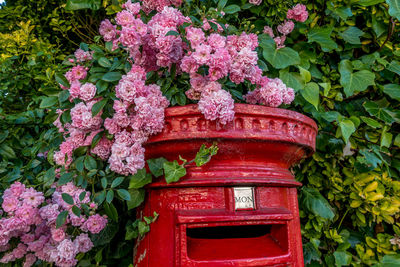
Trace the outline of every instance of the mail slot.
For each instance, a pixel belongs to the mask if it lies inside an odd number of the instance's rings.
[[[150,225],[150,232],[137,241],[134,252],[134,262],[137,267],[174,266],[202,266],[206,267],[233,266],[304,266],[301,239],[297,194],[299,184],[288,169],[305,157],[313,153],[315,147],[316,125],[312,120],[300,114],[290,111],[245,105],[236,105],[235,109],[236,115],[233,123],[222,126],[204,119],[195,107],[171,107],[165,112],[166,127],[162,133],[151,138],[145,145],[147,158],[165,157],[171,161],[180,157],[192,159],[202,144],[218,143],[219,151],[208,164],[198,167],[193,164],[188,166],[186,176],[176,183],[167,184],[163,179],[156,180],[148,186],[144,204],[138,210],[138,216],[149,216],[155,211],[160,214],[157,220]]]

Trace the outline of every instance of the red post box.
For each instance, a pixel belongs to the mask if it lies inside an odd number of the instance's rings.
[[[201,167],[189,165],[187,175],[177,183],[167,184],[161,179],[149,185],[145,203],[138,211],[139,216],[149,216],[155,211],[159,213],[159,218],[151,226],[150,232],[140,241],[135,250],[135,266],[157,267],[162,266],[304,266],[302,248],[296,187],[301,184],[295,180],[288,168],[314,152],[317,127],[314,121],[307,117],[293,111],[243,104],[235,104],[235,120],[225,126],[205,119],[195,105],[167,108],[166,113],[166,125],[163,133],[151,138],[145,145],[147,158],[165,157],[170,160],[178,159],[179,155],[187,159],[193,158],[201,145],[218,142],[219,152],[209,163]]]

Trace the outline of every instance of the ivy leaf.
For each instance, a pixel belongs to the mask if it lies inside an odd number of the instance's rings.
[[[67,10],[71,10],[88,9],[97,10],[100,8],[101,4],[101,0],[68,0],[65,9]]]
[[[165,179],[168,184],[172,182],[176,182],[182,177],[186,175],[186,169],[175,160],[172,162],[165,162],[163,165],[163,167],[165,175]]]
[[[208,149],[205,144],[203,144],[196,155],[195,160],[196,166],[200,167],[201,166],[207,163],[211,160],[211,157],[217,154],[218,148],[216,145],[216,144],[211,145]]]
[[[141,188],[147,184],[151,183],[152,179],[152,178],[151,174],[147,173],[145,168],[138,170],[137,173],[131,176],[130,175],[129,189],[136,189]]]
[[[369,85],[374,85],[375,76],[372,72],[367,70],[363,70],[355,72],[353,72],[353,68],[349,60],[342,60],[339,65],[339,71],[341,75],[340,82],[343,87],[344,87],[344,91],[347,97],[352,96],[356,92],[361,92],[367,89]]]
[[[332,25],[331,27],[327,27],[319,28],[316,27],[310,30],[308,34],[308,41],[309,43],[313,42],[317,42],[321,47],[322,51],[326,52],[330,52],[330,51],[338,48],[337,44],[331,39],[331,34],[333,30],[333,29]]]
[[[319,251],[319,247],[320,241],[317,239],[312,238],[312,239],[303,246],[304,256],[304,262],[307,264],[311,263],[311,261],[319,261],[321,256],[321,252]]]
[[[339,124],[343,138],[346,144],[348,141],[350,136],[354,133],[356,129],[354,123],[349,119],[344,119],[340,120]]]
[[[364,35],[365,33],[358,28],[354,26],[350,26],[352,27],[349,27],[344,31],[338,34],[345,40],[343,41],[345,41],[351,44],[361,44],[360,37]]]
[[[298,91],[304,88],[304,84],[303,79],[298,73],[293,72],[289,72],[289,68],[285,68],[287,69],[280,70],[279,74],[279,78],[282,80],[285,85],[292,88],[296,91]]]
[[[130,189],[129,191],[131,199],[129,200],[131,201],[127,201],[128,210],[130,210],[137,207],[144,201],[145,195],[145,190],[143,189]]]
[[[60,212],[56,219],[56,228],[58,228],[64,224],[66,220],[68,213],[69,212],[65,210],[65,211]]]
[[[400,85],[396,84],[387,84],[383,86],[385,87],[384,88],[383,92],[388,95],[392,98],[398,101],[400,101]]]
[[[301,191],[301,202],[304,208],[313,213],[314,215],[319,216],[323,218],[331,220],[334,218],[334,214],[332,210],[332,208],[329,203],[317,190],[313,188],[303,187]]]
[[[400,20],[400,1],[398,0],[386,0],[386,2],[389,6],[389,15],[397,18],[397,20]]]
[[[384,2],[386,0],[358,0],[360,1],[356,2],[356,4],[366,7],[373,5],[377,5],[376,4]]]
[[[360,116],[361,120],[367,124],[369,126],[373,128],[381,128],[382,126],[379,122],[371,118],[363,116]]]
[[[159,177],[163,175],[163,164],[168,161],[165,158],[161,157],[159,158],[151,159],[147,160],[147,163],[149,168],[151,172],[155,177]]]
[[[283,69],[287,67],[292,65],[296,65],[300,63],[300,58],[298,52],[288,47],[281,48],[276,50],[276,45],[272,38],[263,35],[260,39],[260,45],[263,49],[263,56],[274,68],[279,69]]]
[[[366,111],[372,116],[374,116],[383,121],[389,124],[391,124],[395,121],[393,117],[387,109],[385,108],[380,107],[378,104],[372,101],[366,101],[363,105]]]
[[[306,86],[300,91],[302,96],[304,97],[304,99],[310,103],[318,110],[319,98],[319,88],[318,84],[317,84],[313,82],[306,84]]]
[[[352,259],[352,255],[348,252],[342,251],[335,251],[333,254],[335,259],[335,263],[337,267],[346,266],[347,266],[351,263]]]

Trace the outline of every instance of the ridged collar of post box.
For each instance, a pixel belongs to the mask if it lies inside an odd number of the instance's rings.
[[[315,141],[317,133],[317,125],[313,120],[297,112],[276,108],[244,104],[235,104],[235,118],[233,122],[223,125],[205,119],[198,109],[196,105],[190,105],[167,108],[165,114],[165,126],[163,132],[150,138],[145,145],[147,159],[151,158],[164,157],[170,160],[178,159],[180,154],[183,158],[193,158],[199,148],[203,143],[207,144],[218,143],[219,150],[217,155],[207,164],[202,167],[189,166],[187,175],[178,182],[170,185],[160,180],[151,186],[185,186],[212,184],[226,184],[237,183],[236,179],[246,178],[246,183],[264,183],[280,185],[280,184],[298,186],[289,170],[290,167],[315,151]]]

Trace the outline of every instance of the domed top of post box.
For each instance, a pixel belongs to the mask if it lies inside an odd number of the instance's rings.
[[[216,141],[219,148],[218,154],[212,158],[210,162],[201,167],[196,167],[193,163],[189,166],[187,175],[174,185],[186,185],[193,183],[203,184],[206,178],[208,185],[212,180],[207,178],[228,178],[239,177],[248,179],[269,178],[273,177],[294,182],[293,177],[288,170],[293,165],[303,158],[312,154],[315,150],[315,141],[317,133],[317,125],[313,120],[299,113],[290,110],[245,104],[235,104],[235,117],[233,121],[224,125],[214,121],[206,120],[196,105],[188,105],[180,107],[170,107],[165,110],[165,126],[163,132],[150,138],[144,145],[146,152],[146,159],[164,157],[170,160],[178,160],[180,156],[188,160],[193,159],[202,144],[210,145]],[[160,181],[152,185],[167,185]],[[201,178],[202,181],[194,181]]]

